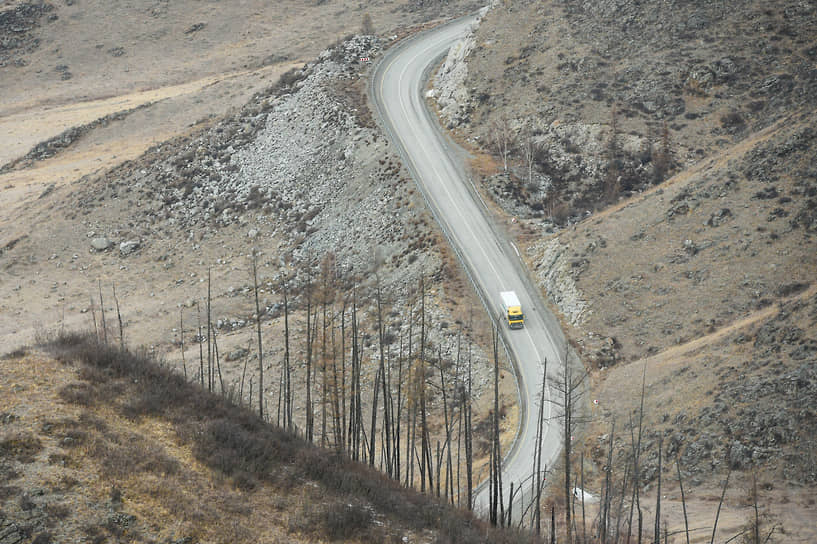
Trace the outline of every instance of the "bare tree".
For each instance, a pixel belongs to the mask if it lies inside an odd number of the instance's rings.
[[[181,354],[183,366],[183,374],[186,381],[187,379],[187,373],[185,357],[184,336],[183,311],[183,307],[180,307],[180,338]],[[120,334],[120,340],[121,338],[121,332]]]
[[[723,503],[731,474],[731,467],[730,467],[723,485],[722,492],[718,505],[714,522],[712,534],[710,544],[714,544],[715,537],[720,514]]]
[[[535,450],[534,497],[535,504],[534,517],[537,537],[541,534],[541,500],[544,483],[542,472],[542,447],[544,427],[544,408],[547,383],[547,358],[543,363],[541,387],[537,423],[536,446]]]
[[[689,530],[689,526],[687,512],[685,496],[680,465],[680,458],[676,458],[676,466],[679,485],[681,495],[684,518],[685,529],[686,543],[690,544]]]
[[[208,266],[207,295],[207,342],[207,356],[208,354],[207,362],[208,366],[207,371],[208,391],[212,391],[213,384],[212,367],[212,357],[211,334],[210,335],[211,327],[211,270]]]
[[[576,427],[585,419],[578,414],[579,406],[579,399],[583,391],[586,372],[576,370],[575,364],[571,362],[569,345],[565,343],[563,354],[564,365],[561,376],[554,380],[554,386],[557,392],[557,398],[552,400],[559,412],[558,416],[561,421],[563,437],[562,452],[564,469],[563,496],[565,503],[565,522],[567,541],[573,542],[573,528],[571,504],[571,496],[572,440]]]
[[[473,507],[473,454],[472,431],[472,342],[469,336],[468,351],[467,390],[464,390],[465,397],[464,401],[465,409],[465,445],[466,467],[467,508],[470,511]]]
[[[540,145],[536,142],[533,121],[529,119],[524,125],[522,133],[521,149],[523,153],[528,173],[527,182],[530,187],[533,183],[533,167]]]
[[[283,404],[284,412],[284,426],[288,432],[292,432],[293,428],[292,415],[291,369],[290,363],[289,332],[289,317],[288,294],[288,281],[284,280],[284,313],[285,335],[284,366],[282,371],[284,400]]]
[[[256,323],[258,348],[259,370],[259,418],[264,419],[264,405],[263,401],[264,397],[263,376],[263,356],[260,307],[258,293],[257,268],[257,252],[253,249],[252,258],[252,269],[254,289],[254,293],[256,312]]]
[[[101,317],[101,323],[103,334],[103,342],[106,346],[108,344],[107,335],[107,329],[105,317],[104,303],[102,293],[101,284],[101,280],[98,280],[99,299],[100,303]]]
[[[507,173],[508,167],[508,161],[514,142],[514,135],[507,117],[501,116],[491,124],[490,131],[490,139],[497,154],[501,159],[503,163],[503,171]]]
[[[361,29],[361,35],[374,35],[375,33],[373,21],[371,16],[369,13],[365,13],[362,20]]]

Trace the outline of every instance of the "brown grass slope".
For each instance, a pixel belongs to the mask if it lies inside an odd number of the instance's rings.
[[[773,535],[781,542],[812,542],[815,511],[813,439],[817,432],[817,378],[813,372],[817,354],[817,248],[816,91],[814,7],[796,2],[632,2],[627,0],[579,2],[499,2],[480,25],[468,64],[469,111],[459,134],[490,144],[496,121],[507,119],[517,138],[507,175],[494,175],[485,182],[506,210],[521,218],[528,262],[553,302],[565,314],[570,336],[579,343],[594,379],[585,446],[590,491],[600,490],[611,424],[615,421],[614,478],[618,487],[631,460],[631,427],[637,416],[643,372],[646,378],[642,480],[653,504],[658,473],[658,441],[662,437],[664,491],[679,500],[673,462],[680,458],[695,526],[704,527],[698,541],[709,541],[722,477],[734,470],[725,508],[724,539],[741,532],[748,517],[747,482],[757,473],[768,526],[789,532]],[[571,226],[549,236],[549,198],[568,203],[574,215]],[[534,122],[534,182],[530,185],[523,151],[524,123]],[[665,176],[656,175],[662,127],[667,126],[670,164]],[[663,511],[672,528],[682,527],[679,501]],[[608,191],[611,172],[619,185]],[[611,123],[615,111],[615,146]]]
[[[817,299],[814,280],[817,275],[817,187],[813,159],[817,144],[814,112],[792,115],[784,121],[752,136],[716,158],[706,160],[653,189],[587,219],[551,238],[529,244],[529,258],[535,267],[541,264],[541,250],[556,242],[565,248],[561,261],[588,307],[572,333],[594,369],[592,421],[587,430],[586,453],[595,474],[606,464],[606,440],[614,421],[619,433],[613,449],[620,479],[631,458],[631,430],[641,394],[642,373],[646,384],[642,478],[654,484],[658,476],[658,440],[664,439],[664,478],[674,480],[674,460],[679,459],[696,498],[706,497],[730,469],[739,490],[729,504],[737,508],[738,519],[745,519],[746,481],[754,473],[759,475],[766,504],[777,523],[790,531],[784,541],[808,542],[815,537],[801,517],[803,512],[814,513],[814,438],[817,434],[817,373]],[[711,523],[712,503],[696,520]]]
[[[405,489],[374,470],[352,462],[331,451],[319,449],[260,420],[250,411],[192,385],[144,355],[102,345],[85,335],[66,334],[48,342],[43,351],[19,350],[0,359],[3,375],[0,436],[0,469],[3,483],[0,489],[0,521],[5,535],[42,542],[84,539],[91,542],[306,542],[325,541],[372,542],[515,542],[515,535],[493,531],[465,513]]]
[[[587,2],[569,0],[562,2],[503,2],[490,12],[478,29],[465,84],[470,94],[468,132],[490,146],[492,124],[506,117],[514,128],[532,121],[542,149],[535,159],[534,171],[541,183],[552,184],[548,199],[555,195],[569,203],[575,214],[598,207],[606,200],[605,179],[614,168],[623,194],[635,192],[705,157],[712,156],[800,108],[817,104],[817,50],[813,6],[792,0],[771,3],[754,0],[731,2],[595,0]],[[520,163],[510,173],[518,188],[508,190],[506,206],[527,205],[527,215],[541,209],[539,191],[525,191],[527,168]],[[666,125],[671,154],[661,166],[662,134]],[[618,139],[614,154],[610,149],[612,117],[615,113]],[[513,153],[523,162],[521,149]]]

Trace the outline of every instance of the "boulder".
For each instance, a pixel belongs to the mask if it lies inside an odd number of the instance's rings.
[[[140,242],[135,240],[127,240],[129,241],[122,242],[119,247],[120,253],[124,256],[130,255],[140,247]]]
[[[108,238],[104,237],[96,237],[90,240],[90,244],[92,248],[97,251],[103,251],[109,248],[113,244]]]

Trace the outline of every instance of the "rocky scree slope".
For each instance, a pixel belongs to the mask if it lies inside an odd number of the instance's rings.
[[[498,157],[501,151],[494,140],[505,124],[510,135],[510,168],[484,180],[490,190],[508,211],[520,216],[552,218],[559,222],[643,189],[698,160],[713,155],[798,108],[817,105],[817,35],[813,24],[817,8],[812,2],[787,1],[770,4],[754,0],[742,0],[736,3],[631,1],[627,0],[498,3],[486,16],[470,40],[462,76],[438,92],[445,120]],[[532,161],[525,157],[531,142]]]
[[[16,66],[24,66],[26,62],[24,55],[31,52],[39,47],[41,41],[32,35],[32,31],[41,25],[44,16],[48,22],[56,20],[56,15],[52,13],[54,9],[52,5],[44,2],[23,2],[8,7],[0,6],[0,69],[11,63]]]
[[[414,189],[390,147],[373,122],[366,104],[359,57],[376,55],[381,43],[370,37],[357,37],[323,53],[318,60],[283,77],[277,87],[257,97],[237,114],[215,122],[189,137],[155,147],[141,159],[108,173],[102,182],[79,194],[79,207],[115,206],[139,212],[122,214],[122,222],[98,227],[112,239],[137,239],[144,248],[159,240],[182,234],[192,241],[200,241],[219,229],[232,225],[245,228],[249,245],[262,246],[265,238],[281,238],[287,250],[280,265],[291,265],[295,275],[303,275],[326,254],[332,253],[342,269],[365,272],[378,260],[384,260],[392,279],[418,277],[421,270],[434,275],[441,264],[437,257],[415,251],[432,247],[436,241],[423,212],[417,212]]]

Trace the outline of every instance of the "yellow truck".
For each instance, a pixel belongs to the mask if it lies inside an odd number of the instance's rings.
[[[508,325],[510,329],[523,328],[524,324],[524,317],[518,297],[514,291],[499,292],[502,300],[503,318],[507,320]]]

